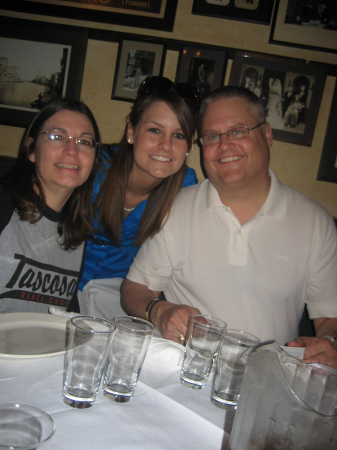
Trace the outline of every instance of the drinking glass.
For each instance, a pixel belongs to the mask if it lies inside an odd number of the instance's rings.
[[[55,432],[55,424],[52,418],[46,413],[41,410],[34,407],[20,404],[4,404],[0,406],[0,450],[29,450],[37,448],[45,450],[50,447],[50,442]]]
[[[216,358],[214,375],[212,384],[211,401],[216,406],[223,408],[230,406],[236,407],[238,401],[245,368],[250,350],[260,342],[259,338],[242,330],[229,329],[224,331],[221,337],[218,353]]]
[[[68,349],[65,356],[65,370],[63,390],[63,401],[70,406],[77,408],[85,408],[93,406],[98,391],[115,327],[113,323],[103,319],[87,316],[78,316],[71,319],[68,345]]]
[[[219,319],[206,315],[192,315],[190,321],[186,343],[185,352],[180,379],[182,384],[193,389],[201,389],[206,385],[213,363],[215,355],[217,351],[222,331],[227,327],[226,323]]]
[[[109,354],[103,381],[103,392],[106,397],[113,401],[120,402],[127,402],[131,400],[133,396],[145,357],[153,334],[154,325],[147,321],[136,317],[117,316],[112,320],[116,327]]]

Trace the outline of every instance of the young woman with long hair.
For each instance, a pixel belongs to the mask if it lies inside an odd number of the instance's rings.
[[[85,256],[84,269],[78,292],[79,305],[71,304],[70,310],[102,317],[112,318],[119,313],[124,314],[120,306],[119,288],[139,247],[147,238],[155,236],[167,218],[175,198],[182,187],[198,183],[195,172],[186,166],[185,161],[194,139],[196,110],[199,99],[198,91],[186,84],[175,84],[163,77],[148,77],[139,87],[137,99],[128,117],[124,134],[118,146],[110,146],[105,153],[102,169],[95,180],[93,197],[95,233],[88,240]]]

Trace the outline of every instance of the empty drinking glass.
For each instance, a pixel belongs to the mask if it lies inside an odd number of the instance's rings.
[[[145,320],[135,317],[118,316],[113,319],[116,328],[108,358],[106,369],[103,382],[103,393],[110,399],[117,402],[127,402],[132,399],[142,367],[153,333],[154,325]]]

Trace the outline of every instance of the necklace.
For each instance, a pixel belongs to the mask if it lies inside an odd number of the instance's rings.
[[[45,235],[43,233],[41,222],[42,221],[39,221],[41,233],[41,236],[39,236],[45,240],[47,240],[52,237],[55,233],[57,229],[58,225],[56,225],[55,229],[51,235],[47,237],[45,237]]]
[[[129,209],[124,207],[124,210],[128,212],[130,212],[134,210],[136,208],[134,207]]]

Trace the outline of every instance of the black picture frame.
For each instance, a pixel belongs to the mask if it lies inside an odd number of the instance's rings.
[[[328,123],[321,156],[317,179],[323,181],[337,183],[337,147],[336,145],[337,139],[337,83],[336,81],[329,117]]]
[[[268,121],[272,127],[275,141],[277,140],[310,147],[311,145],[327,73],[327,66],[322,64],[307,62],[290,58],[240,51],[235,51],[229,84],[246,87],[253,91],[260,99],[265,109]]]
[[[218,88],[224,85],[225,72],[227,65],[229,53],[229,49],[209,47],[198,45],[182,45],[179,54],[178,66],[176,76],[176,83],[188,83],[200,91],[201,98]]]
[[[132,102],[136,100],[137,92],[139,86],[144,79],[149,76],[162,76],[164,58],[166,50],[164,43],[160,43],[154,40],[141,40],[121,39],[119,45],[112,95],[111,98],[115,100],[120,100]]]
[[[302,0],[276,0],[269,41],[272,44],[303,48],[312,50],[337,53],[337,2],[332,1],[329,5],[331,17],[335,24],[333,28],[327,23],[314,25],[315,21],[310,21],[308,13],[300,6]]]
[[[271,17],[274,4],[274,0],[260,0],[256,9],[254,5],[243,0],[241,0],[241,6],[237,6],[237,2],[240,0],[194,0],[192,11],[192,14],[215,17],[219,18],[236,20],[268,25],[270,24]]]
[[[80,99],[82,81],[86,54],[88,34],[87,30],[83,28],[52,24],[21,19],[17,19],[0,16],[0,40],[4,38],[3,42],[7,42],[7,39],[18,41],[22,41],[23,44],[32,45],[35,49],[35,44],[40,44],[48,49],[49,44],[51,56],[56,44],[61,48],[63,46],[68,49],[66,69],[63,75],[64,79],[62,86],[67,88],[62,89],[62,94],[55,94],[61,97],[68,97],[76,100]],[[23,105],[13,105],[2,100],[0,107],[0,124],[26,128],[38,110],[43,106],[42,101],[36,102],[32,105],[23,109]],[[44,80],[40,87],[42,91],[46,92],[48,80]],[[36,61],[43,65],[44,59],[38,55],[34,55]],[[18,77],[17,83],[22,83],[22,79]],[[30,61],[26,64],[34,65],[34,61]],[[10,60],[5,63],[10,67]],[[49,97],[45,104],[52,99]],[[26,90],[29,91],[28,85]]]
[[[2,8],[8,10],[48,16],[66,18],[93,22],[122,25],[125,26],[167,31],[171,32],[173,30],[178,0],[151,0],[151,2],[138,2],[140,6],[133,6],[131,2],[125,2],[120,0],[33,0],[2,0]],[[73,7],[68,3],[73,2]]]

